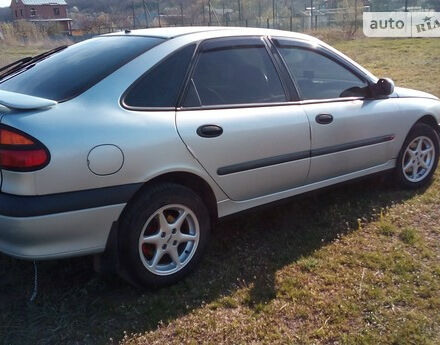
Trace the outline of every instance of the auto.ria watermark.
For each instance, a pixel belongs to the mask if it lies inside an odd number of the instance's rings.
[[[440,12],[364,12],[363,17],[363,28],[364,34],[368,37],[440,37]]]

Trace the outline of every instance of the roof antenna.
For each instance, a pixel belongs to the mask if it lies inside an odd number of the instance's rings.
[[[36,261],[33,261],[34,269],[34,287],[32,295],[29,301],[29,302],[33,302],[36,298],[38,293],[38,274]]]

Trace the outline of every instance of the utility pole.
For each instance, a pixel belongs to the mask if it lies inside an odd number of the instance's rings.
[[[405,0],[405,12],[408,12],[408,0]]]
[[[157,7],[158,17],[158,21],[159,27],[161,27],[161,23],[160,12],[160,5],[158,0],[157,2]]]
[[[180,3],[181,20],[182,27],[183,25],[184,27],[184,18],[183,7],[183,3]]]
[[[132,3],[132,11],[133,25],[133,29],[136,29],[135,12],[135,6],[133,1]]]
[[[238,9],[239,19],[239,23],[242,19],[241,8],[241,0],[238,0]]]
[[[358,27],[358,0],[355,0],[355,25],[354,32],[356,32]]]
[[[310,22],[310,29],[313,30],[313,13],[314,15],[313,10],[313,0],[310,0],[310,19],[311,17]]]
[[[275,0],[272,0],[272,6],[273,22],[273,28],[275,28],[276,11],[275,4]]]
[[[202,8],[203,24],[204,26],[206,22],[205,11],[205,5],[204,0],[202,0]]]
[[[146,5],[145,0],[142,0],[144,13],[146,23],[146,27],[147,29],[149,25],[148,24],[148,20],[147,9]]]
[[[208,0],[208,12],[209,10],[208,17],[209,21],[208,24],[210,27],[212,19],[211,16],[211,0]]]

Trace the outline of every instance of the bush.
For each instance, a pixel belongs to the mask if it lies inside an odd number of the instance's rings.
[[[20,21],[12,23],[0,23],[0,30],[3,34],[3,41],[9,44],[13,44],[34,43],[48,38],[47,32],[43,28],[31,23],[23,21]]]
[[[52,35],[56,35],[59,31],[59,27],[56,25],[49,26],[37,25],[36,24],[24,21],[18,21],[11,23],[0,23],[0,44],[15,46],[32,46],[45,48],[49,49],[53,47],[65,44],[69,44],[72,42],[67,38],[59,40],[54,40],[49,37]]]

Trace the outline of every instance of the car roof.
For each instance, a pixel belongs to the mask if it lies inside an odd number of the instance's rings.
[[[312,36],[300,33],[288,31],[262,28],[242,27],[203,26],[192,26],[190,27],[175,27],[153,28],[132,30],[128,30],[102,35],[105,36],[139,36],[163,38],[167,40],[174,38],[186,38],[188,42],[208,39],[211,38],[230,37],[245,36],[267,36],[282,37],[296,39],[308,42],[314,46],[322,46],[343,58],[359,69],[373,81],[377,81],[377,78],[370,72],[350,58],[324,42]]]
[[[236,36],[237,34],[246,35],[256,35],[281,36],[295,38],[311,41],[316,41],[317,39],[311,36],[299,33],[287,31],[261,28],[239,27],[204,26],[193,26],[189,27],[174,27],[154,28],[131,30],[127,30],[124,32],[117,32],[108,34],[104,36],[124,35],[131,36],[139,36],[158,37],[168,39],[191,34],[215,32],[217,37],[219,33],[224,33],[225,36],[232,35]]]

